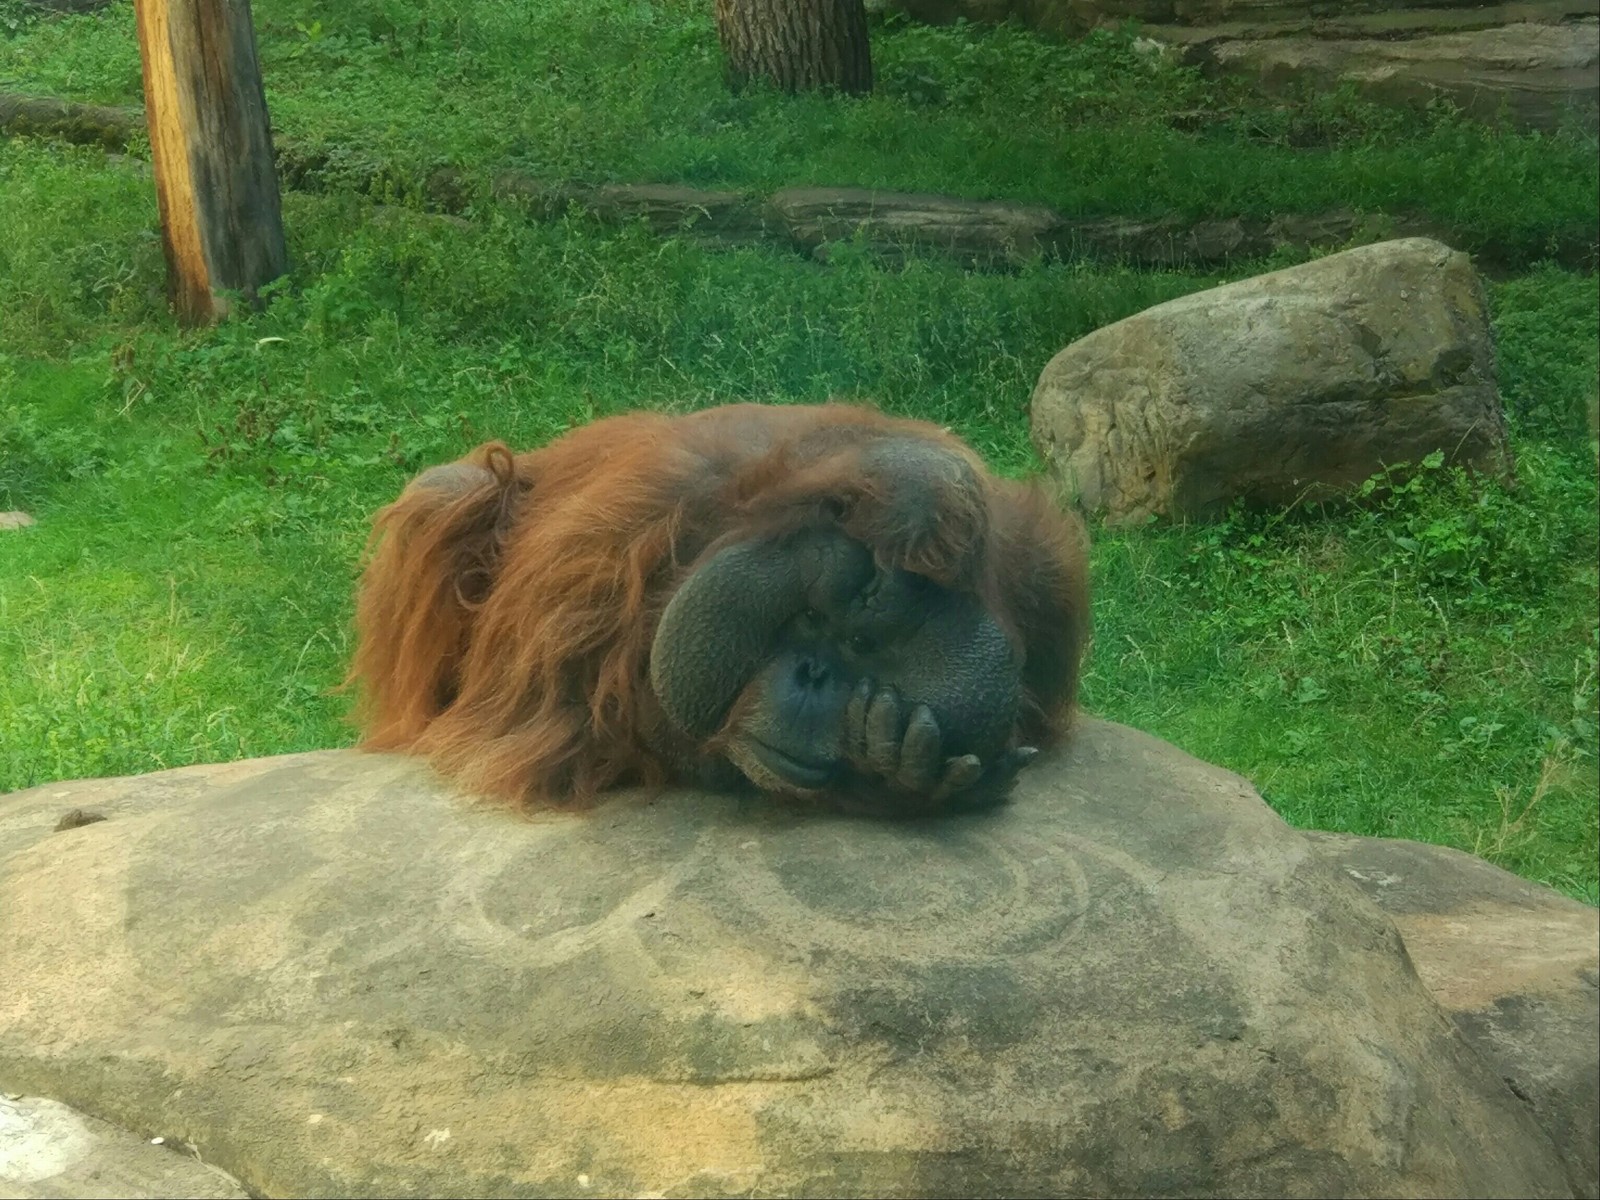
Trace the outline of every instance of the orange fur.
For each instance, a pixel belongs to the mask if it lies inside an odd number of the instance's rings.
[[[358,646],[349,679],[359,686],[363,747],[422,753],[469,790],[539,805],[583,804],[602,790],[627,782],[659,783],[690,776],[705,752],[670,729],[648,685],[648,656],[657,623],[673,591],[700,559],[732,541],[809,524],[834,523],[872,548],[880,561],[979,592],[1022,652],[1025,702],[1018,738],[1038,745],[1058,733],[1070,709],[1088,622],[1080,529],[1033,487],[996,480],[966,446],[935,427],[852,406],[778,407],[735,405],[677,418],[643,413],[611,418],[572,431],[540,450],[514,456],[497,442],[478,448],[434,487],[428,472],[378,515],[357,605]],[[932,499],[931,536],[912,529],[862,463],[868,445],[887,437],[921,439],[958,455],[972,467],[971,480],[954,482]]]

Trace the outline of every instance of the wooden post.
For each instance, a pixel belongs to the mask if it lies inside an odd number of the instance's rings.
[[[248,0],[134,0],[142,63],[145,103],[167,263],[169,298],[181,322],[199,324],[227,315],[230,291],[254,301],[259,288],[285,273],[287,260],[269,123]]]

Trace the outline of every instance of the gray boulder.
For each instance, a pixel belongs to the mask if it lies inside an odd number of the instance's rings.
[[[1509,474],[1511,461],[1483,289],[1467,256],[1429,239],[1411,238],[1379,243],[1170,301],[1089,334],[1057,354],[1042,372],[1032,399],[1031,420],[1034,442],[1065,490],[1081,507],[1115,522],[1138,522],[1155,515],[1192,520],[1217,515],[1237,500],[1272,506],[1342,496],[1387,465],[1419,461],[1431,452],[1492,475]]]
[[[1545,1122],[1457,1032],[1417,974],[1392,922],[1239,778],[1126,728],[1085,719],[1065,749],[1027,770],[1011,807],[979,818],[880,824],[689,791],[622,796],[589,814],[520,816],[453,797],[416,760],[329,752],[34,789],[0,801],[0,1089],[51,1097],[146,1135],[158,1133],[236,1176],[253,1195],[442,1195],[1571,1195],[1566,1161]]]

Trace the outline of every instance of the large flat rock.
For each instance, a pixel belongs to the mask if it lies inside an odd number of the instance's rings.
[[[1496,120],[1503,114],[1517,127],[1550,131],[1571,123],[1592,130],[1600,118],[1600,23],[1593,17],[1560,25],[1526,22],[1467,32],[1443,33],[1403,40],[1292,38],[1218,41],[1209,48],[1207,62],[1216,69],[1252,78],[1270,92],[1291,92],[1309,86],[1327,91],[1349,83],[1370,99],[1419,107],[1441,98],[1484,120]]]
[[[10,1094],[0,1095],[0,1197],[39,1200],[139,1200],[245,1200],[248,1194],[231,1178],[192,1155],[167,1146],[163,1137],[143,1137],[48,1099]]]
[[[1013,22],[1056,37],[1076,37],[1097,26],[1115,27],[1136,19],[1144,35],[1182,46],[1242,38],[1266,39],[1306,33],[1324,37],[1394,38],[1429,33],[1457,32],[1525,22],[1551,23],[1594,14],[1593,0],[1507,0],[1498,4],[1476,0],[1365,0],[1361,3],[1330,4],[1323,0],[910,0],[867,0],[868,9],[899,10],[919,20],[941,24],[962,20],[984,23]]]
[[[1402,840],[1314,832],[1309,836],[1313,850],[1353,881],[1392,918],[1424,983],[1467,1040],[1528,1106],[1562,1152],[1575,1196],[1600,1196],[1600,967],[1600,911],[1517,877],[1471,855],[1448,848]]]
[[[1413,967],[1391,919],[1236,777],[1127,728],[1085,720],[1066,748],[1025,772],[1014,804],[987,816],[906,825],[852,820],[704,793],[624,794],[588,815],[521,816],[464,802],[413,760],[331,752],[36,789],[0,800],[0,1089],[50,1097],[134,1131],[158,1131],[261,1195],[1515,1195],[1572,1195],[1563,1155],[1537,1116],[1448,1020]],[[73,808],[107,817],[57,830]]]

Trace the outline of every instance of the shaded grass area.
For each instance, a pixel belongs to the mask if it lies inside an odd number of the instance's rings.
[[[334,9],[305,0],[258,0],[253,6],[274,126],[309,150],[328,149],[330,176],[366,177],[374,160],[390,165],[393,185],[403,189],[429,166],[516,167],[557,180],[674,182],[765,191],[792,185],[869,186],[1047,203],[1070,216],[1256,216],[1346,208],[1367,212],[1423,211],[1459,230],[1465,250],[1493,249],[1504,261],[1532,261],[1555,245],[1590,245],[1600,196],[1592,134],[1516,134],[1457,119],[1444,109],[1420,116],[1387,110],[1340,96],[1272,104],[1138,50],[1133,31],[1103,31],[1073,45],[1050,44],[1014,28],[932,28],[891,21],[873,29],[878,92],[866,99],[726,94],[708,5],[697,0],[588,0],[583,4],[450,0],[419,6],[395,0],[353,0]],[[27,15],[17,0],[0,0],[0,86],[100,102],[136,103],[141,95],[131,5],[122,2],[95,16],[50,21]]]
[[[979,275],[927,260],[889,269],[847,250],[826,268],[761,249],[721,253],[579,221],[533,226],[500,209],[469,225],[327,195],[286,198],[296,272],[263,315],[197,333],[176,332],[165,315],[149,181],[95,152],[0,142],[0,408],[0,507],[29,509],[41,524],[0,538],[0,791],[38,782],[349,743],[336,684],[348,651],[350,593],[368,515],[416,469],[492,436],[532,445],[594,416],[639,406],[671,408],[747,398],[786,402],[855,394],[952,425],[1004,471],[1032,470],[1024,407],[1039,369],[1056,349],[1091,329],[1217,278],[1039,265],[1011,275]],[[1593,902],[1596,898],[1596,487],[1584,416],[1597,380],[1596,280],[1547,268],[1492,289],[1507,395],[1516,424],[1520,485],[1481,488],[1434,468],[1371,513],[1238,514],[1217,526],[1098,533],[1095,552],[1097,638],[1085,686],[1086,705],[1247,774],[1295,824],[1456,844]]]

